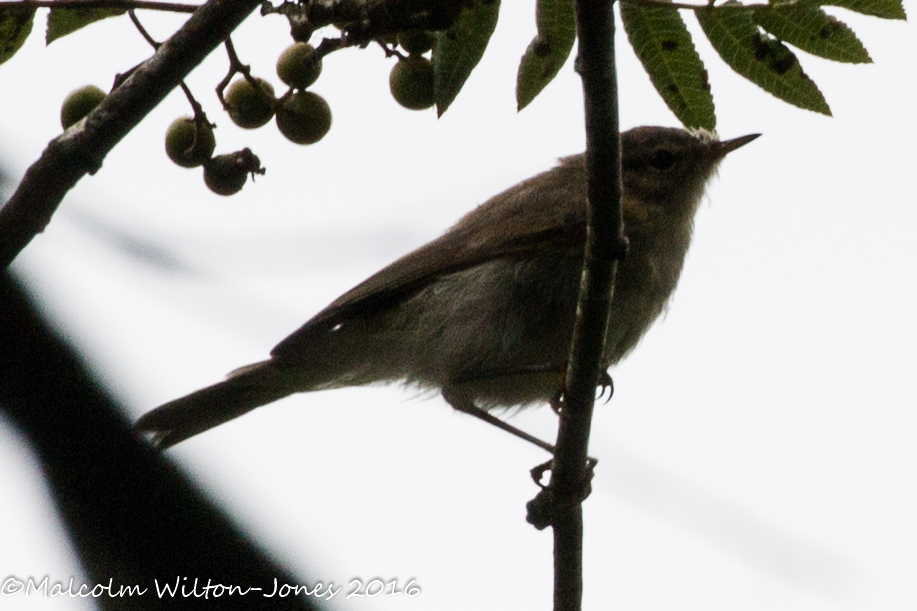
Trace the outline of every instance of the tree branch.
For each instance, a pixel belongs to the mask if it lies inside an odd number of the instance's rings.
[[[278,13],[287,17],[291,26],[291,33],[294,40],[307,42],[316,29],[332,24],[342,30],[349,41],[347,45],[365,44],[376,38],[412,29],[447,30],[455,21],[463,6],[464,0],[313,0],[303,3],[287,0],[278,6],[264,5],[262,14]]]
[[[452,25],[465,3],[463,0],[313,0],[308,5],[308,18],[316,28],[333,23],[346,24],[347,34],[371,38],[410,29],[445,30]]]
[[[115,584],[110,593],[97,596],[95,608],[111,611],[215,610],[316,611],[328,609],[311,596],[268,597],[223,595],[218,601],[198,596],[157,597],[155,580],[173,582],[177,576],[188,576],[188,587],[197,575],[218,583],[270,587],[275,578],[284,583],[302,582],[304,576],[293,576],[279,561],[269,557],[233,519],[206,497],[172,461],[154,449],[135,432],[123,406],[118,405],[73,350],[40,315],[20,283],[7,272],[0,272],[0,410],[25,442],[42,473],[58,513],[91,584]],[[120,588],[133,585],[146,590],[146,595],[119,594]],[[311,558],[310,565],[320,567],[321,558]]]
[[[566,377],[566,385],[550,486],[554,504],[552,521],[554,534],[555,582],[554,611],[577,611],[581,608],[582,588],[582,500],[588,492],[591,474],[587,468],[587,452],[596,387],[599,377],[618,260],[623,260],[626,249],[621,204],[621,158],[614,51],[614,21],[613,2],[606,0],[576,0],[579,71],[583,81],[587,143],[586,160],[589,174],[587,236],[584,266],[576,319]]]
[[[39,8],[66,9],[118,9],[153,10],[171,12],[192,13],[198,9],[200,5],[174,3],[143,0],[16,0],[11,2],[0,2],[0,8],[7,10],[11,8],[23,10],[33,10]]]

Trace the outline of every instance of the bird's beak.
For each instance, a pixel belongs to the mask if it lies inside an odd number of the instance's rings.
[[[751,134],[745,136],[725,141],[718,142],[714,149],[714,156],[719,159],[720,159],[729,153],[747,144],[758,138],[762,134]]]

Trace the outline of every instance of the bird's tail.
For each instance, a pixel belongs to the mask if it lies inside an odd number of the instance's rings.
[[[162,405],[141,417],[135,425],[141,431],[152,433],[152,441],[159,449],[165,449],[197,434],[240,416],[258,407],[277,400],[296,391],[295,387],[284,383],[282,374],[272,361],[264,361],[233,372],[228,379]]]

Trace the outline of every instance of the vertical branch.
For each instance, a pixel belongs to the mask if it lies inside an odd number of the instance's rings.
[[[617,265],[626,252],[621,203],[621,158],[614,51],[614,23],[613,0],[576,0],[579,71],[583,81],[587,143],[586,159],[588,171],[588,220],[584,267],[570,357],[568,363],[564,401],[551,480],[555,505],[553,521],[555,552],[555,611],[577,611],[581,608],[582,588],[582,500],[588,492],[590,475],[587,469],[587,452],[596,385],[599,376]]]

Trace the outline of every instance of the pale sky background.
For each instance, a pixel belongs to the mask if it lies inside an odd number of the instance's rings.
[[[596,411],[590,454],[601,459],[585,510],[585,608],[712,610],[914,609],[917,604],[917,348],[917,200],[916,39],[912,26],[831,9],[860,35],[876,64],[845,66],[799,54],[805,69],[827,95],[834,119],[789,107],[731,72],[700,35],[694,38],[709,71],[723,139],[760,132],[765,136],[725,160],[697,217],[695,238],[670,310],[626,361],[612,371],[617,395]],[[289,144],[271,125],[254,132],[237,129],[221,111],[212,91],[228,65],[223,51],[215,52],[188,82],[218,126],[218,153],[251,146],[269,172],[231,199],[210,194],[197,171],[174,167],[161,149],[165,128],[190,108],[177,90],[114,150],[97,176],[84,179],[13,267],[40,297],[43,307],[136,418],[158,404],[219,380],[228,371],[256,360],[334,298],[396,258],[435,237],[474,205],[584,147],[581,87],[571,63],[526,111],[515,113],[514,82],[519,58],[534,34],[533,2],[506,2],[486,56],[446,116],[402,110],[388,94],[389,62],[378,48],[342,51],[328,58],[314,90],[328,99],[335,121],[327,138],[311,148]],[[421,596],[336,601],[332,608],[460,610],[474,607],[548,610],[552,603],[551,535],[526,524],[524,504],[537,493],[527,470],[547,458],[543,452],[451,409],[440,397],[420,397],[393,387],[331,391],[289,398],[181,444],[167,454],[294,573],[345,586],[352,578],[416,579]],[[150,55],[149,49],[123,16],[43,47],[43,33],[35,31],[21,54],[0,68],[0,156],[16,180],[58,132],[59,103],[70,90],[90,82],[107,89],[114,76]],[[0,428],[0,577],[82,576],[29,451],[5,422]],[[620,33],[621,126],[676,125]],[[284,19],[253,17],[233,37],[242,59],[279,87],[273,63],[289,41]],[[556,435],[556,418],[545,408],[521,412],[512,422],[550,441]],[[5,598],[8,609],[88,610],[85,600]],[[140,14],[156,37],[165,38],[183,18]]]

